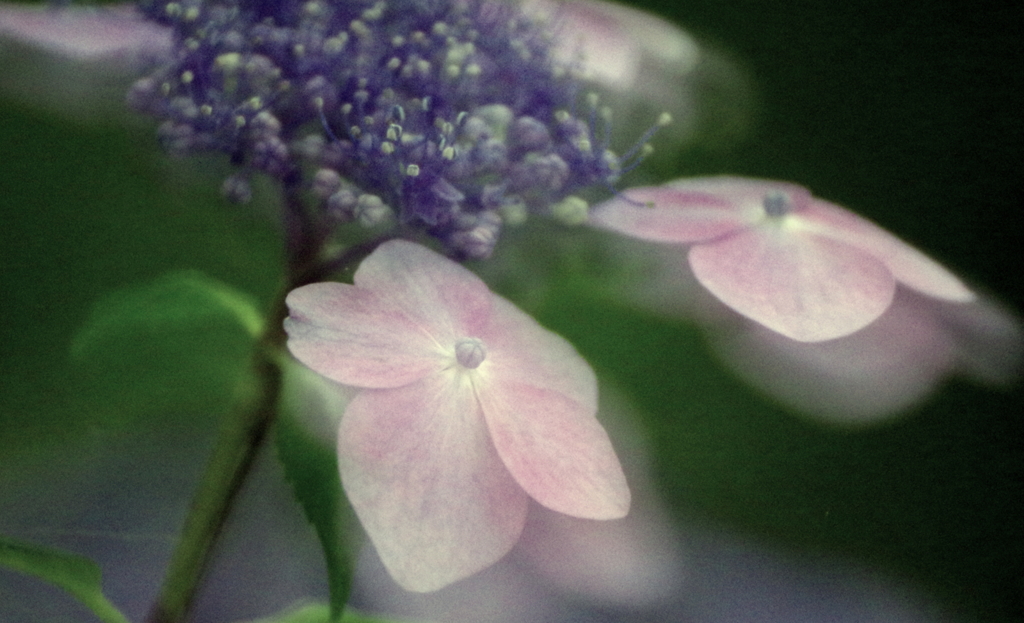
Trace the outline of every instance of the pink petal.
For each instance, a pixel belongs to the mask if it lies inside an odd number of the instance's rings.
[[[451,346],[451,340],[475,335],[489,318],[492,294],[486,284],[477,276],[459,264],[418,244],[402,240],[392,240],[382,244],[361,263],[354,276],[355,285],[384,295],[412,318],[419,318],[424,330],[439,338],[444,338],[444,345]]]
[[[704,192],[688,189],[661,186],[629,189],[617,197],[596,206],[590,212],[589,221],[592,225],[634,237],[657,242],[678,243],[689,243],[710,240],[749,226],[749,219],[727,200]]]
[[[504,381],[513,381],[556,392],[579,404],[583,410],[592,415],[597,411],[597,380],[590,366],[568,341],[543,327],[534,319],[503,298],[493,294],[491,323],[479,336],[487,346],[487,376],[500,378]]]
[[[520,486],[532,497],[546,507],[564,514],[591,519],[614,519],[624,517],[629,510],[630,494],[626,480],[607,434],[591,412],[558,392],[519,383],[503,383],[489,380],[477,391],[494,444],[504,463]]]
[[[397,389],[363,391],[352,400],[342,420],[338,435],[338,456],[342,481],[349,499],[390,574],[404,589],[422,592],[436,590],[491,565],[508,552],[519,537],[526,519],[527,499],[494,450],[466,374],[450,370]]]
[[[702,178],[685,178],[657,187],[649,187],[626,190],[621,196],[594,207],[590,217],[592,224],[627,235],[656,242],[679,243],[693,243],[707,241],[757,224],[765,220],[764,199],[766,194],[772,192],[786,193],[796,210],[800,210],[812,200],[811,195],[806,189],[793,184],[727,176]]]
[[[621,517],[628,511],[629,491],[619,463],[606,433],[597,420],[597,387],[594,373],[586,362],[566,340],[540,326],[536,321],[504,299],[494,296],[491,325],[481,336],[488,349],[487,359],[481,367],[477,391],[496,448],[517,481],[534,499],[554,510],[576,516],[598,519]]]
[[[800,214],[800,218],[811,231],[839,240],[868,252],[885,263],[898,281],[926,295],[947,300],[962,302],[973,301],[976,295],[949,271],[920,251],[877,225],[839,206],[820,200],[814,200]]]
[[[288,348],[297,359],[315,371],[339,383],[360,387],[395,387],[407,384],[443,367],[447,358],[416,317],[411,318],[389,300],[374,293],[350,285],[333,283],[319,283],[301,287],[289,293],[286,300],[290,313],[284,325],[289,337]]]
[[[809,342],[833,339],[855,332],[878,318],[889,306],[895,291],[895,282],[888,268],[868,253],[842,243],[791,229],[785,220],[735,234],[714,242],[696,246],[690,250],[689,260],[697,280],[722,301],[737,312],[795,340]]]
[[[166,52],[171,47],[171,29],[159,26],[142,18],[133,6],[121,5],[103,9],[80,7],[56,9],[50,7],[3,4],[0,8],[0,33],[33,45],[77,60],[120,59],[132,61]]]
[[[623,516],[629,508],[629,493],[623,473],[607,435],[597,420],[597,388],[595,375],[587,363],[566,340],[540,326],[536,321],[504,299],[494,296],[491,325],[479,336],[488,347],[487,359],[481,367],[477,391],[497,450],[519,484],[536,500],[554,510],[580,517],[607,519]]]
[[[361,263],[354,276],[355,286],[328,283],[308,285],[292,291],[286,299],[291,315],[285,322],[289,350],[303,363],[331,379],[347,385],[378,388],[401,386],[449,364],[456,339],[474,336],[488,320],[491,294],[484,283],[470,271],[434,252],[410,242],[396,240],[383,243]]]
[[[955,366],[955,346],[941,322],[937,321],[928,303],[940,303],[899,288],[892,305],[878,320],[858,332],[833,340],[811,343],[795,341],[751,323],[716,333],[712,342],[720,354],[741,376],[773,397],[806,413],[840,424],[866,424],[896,413],[923,399]]]
[[[524,10],[552,16],[556,23],[563,26],[554,41],[556,54],[562,62],[580,64],[584,78],[618,90],[633,90],[644,77],[640,69],[645,65],[661,65],[672,70],[677,77],[692,72],[701,60],[701,51],[693,38],[673,24],[652,14],[611,2],[569,0],[557,2],[542,0],[526,0]]]
[[[682,580],[688,575],[680,545],[680,538],[658,496],[650,474],[650,455],[644,437],[635,427],[640,420],[632,405],[612,387],[602,384],[599,412],[610,427],[624,459],[624,469],[631,484],[631,501],[628,515],[620,520],[600,521],[572,517],[535,504],[531,505],[524,531],[509,557],[526,568],[521,571],[535,577],[546,590],[558,589],[597,605],[651,611],[659,605],[678,598]]]
[[[136,7],[128,5],[98,7],[70,6],[64,7],[0,3],[0,97],[16,99],[35,109],[44,108],[50,112],[79,123],[124,125],[129,119],[124,113],[126,93],[137,72],[171,50],[171,30],[142,19]]]
[[[602,103],[614,111],[613,144],[629,145],[652,126],[662,113],[670,113],[673,122],[659,129],[651,142],[658,149],[697,139],[703,144],[733,141],[748,129],[753,103],[752,82],[746,72],[722,54],[700,43],[676,25],[655,15],[620,3],[595,0],[525,0],[524,7],[528,12],[551,18],[557,30],[552,41],[556,57],[578,69],[584,79],[598,87]]]
[[[960,304],[931,300],[931,310],[943,325],[955,346],[958,371],[977,383],[998,386],[1006,386],[1019,380],[1024,369],[1024,329],[1020,317],[995,300],[980,296],[971,304]]]

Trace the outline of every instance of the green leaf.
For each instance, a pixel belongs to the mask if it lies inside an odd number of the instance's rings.
[[[170,330],[187,330],[203,325],[225,321],[233,322],[255,338],[262,332],[263,321],[254,301],[246,295],[197,271],[174,271],[160,277],[150,284],[117,292],[100,301],[95,307],[87,324],[75,338],[72,348],[73,355],[81,356],[99,347],[113,336],[129,333],[143,334],[164,332]]]
[[[331,618],[331,608],[325,604],[312,604],[287,611],[273,616],[252,621],[249,623],[328,623],[334,621],[341,623],[388,623],[387,620],[375,617],[369,617],[348,610],[341,619]]]
[[[240,377],[245,370],[254,343],[264,324],[254,301],[244,294],[197,271],[180,271],[167,274],[148,284],[115,292],[96,303],[89,318],[72,341],[71,353],[83,378],[81,392],[106,419],[118,418],[123,422],[144,413],[164,412],[185,413],[210,413],[226,406]]]
[[[43,579],[67,591],[93,612],[103,623],[128,623],[127,619],[103,596],[101,584],[101,572],[97,564],[87,558],[70,553],[12,540],[5,537],[0,537],[0,565]]]
[[[328,577],[331,621],[350,620],[342,617],[350,588],[352,571],[351,555],[343,540],[344,528],[352,523],[352,513],[343,495],[337,463],[334,438],[337,421],[354,391],[336,384],[293,362],[283,363],[285,385],[281,411],[276,422],[276,442],[278,457],[308,520],[315,528],[324,553]]]

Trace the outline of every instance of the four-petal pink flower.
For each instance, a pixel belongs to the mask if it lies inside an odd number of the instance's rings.
[[[722,176],[679,180],[659,187],[633,189],[596,207],[591,214],[591,224],[639,238],[664,243],[692,243],[687,256],[697,281],[733,310],[791,339],[807,342],[828,340],[852,334],[878,319],[892,304],[897,282],[929,297],[956,302],[974,301],[975,296],[959,279],[926,255],[878,226],[838,206],[812,196],[805,188],[789,183]]]
[[[400,585],[414,591],[433,591],[488,566],[508,552],[523,530],[529,496],[550,509],[572,516],[593,519],[621,518],[628,512],[630,493],[608,436],[596,418],[597,392],[593,371],[568,342],[538,325],[533,319],[494,293],[469,270],[419,245],[403,241],[385,242],[361,263],[351,285],[321,282],[296,289],[286,297],[291,315],[285,322],[291,352],[304,364],[336,382],[361,389],[347,406],[338,431],[338,462],[346,494],[389,571]]]

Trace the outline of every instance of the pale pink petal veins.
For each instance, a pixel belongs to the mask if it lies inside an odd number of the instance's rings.
[[[885,263],[893,273],[896,280],[926,295],[951,301],[964,302],[975,300],[975,294],[949,271],[920,251],[877,225],[836,205],[820,200],[813,200],[799,215],[805,228],[818,234],[839,240],[868,252]]]
[[[812,196],[806,188],[791,183],[767,180],[723,176],[706,178],[684,179],[667,184],[666,188],[696,192],[704,192],[731,203],[735,209],[747,214],[762,208],[766,196],[772,193],[784,193],[794,217],[793,222],[798,228],[841,241],[865,251],[885,263],[893,273],[896,280],[918,291],[933,297],[962,302],[973,300],[975,295],[953,274],[920,251],[877,225],[839,206]]]
[[[397,389],[362,391],[352,400],[338,430],[338,454],[341,477],[347,496],[392,577],[405,589],[424,592],[436,590],[491,565],[511,549],[524,527],[528,498],[508,472],[493,447],[468,378],[473,373],[453,369]]]
[[[627,190],[620,196],[598,205],[591,210],[589,221],[592,225],[637,238],[658,242],[675,243],[689,243],[710,240],[749,226],[751,216],[741,212],[729,201],[701,191],[663,186],[639,188]]]
[[[376,293],[345,284],[319,283],[300,287],[290,292],[285,299],[291,314],[284,322],[290,352],[305,365],[336,382],[361,387],[395,387],[409,383],[443,367],[446,362],[443,354],[429,334],[422,329],[419,318],[413,318]]]
[[[697,280],[727,305],[741,314],[797,341],[822,341],[853,333],[878,318],[889,307],[895,291],[895,281],[890,271],[883,263],[866,252],[843,243],[790,229],[791,215],[710,243],[694,246],[689,253],[689,260]]]
[[[477,391],[494,444],[504,463],[518,484],[533,498],[546,507],[565,514],[590,519],[617,519],[628,514],[630,494],[622,469],[607,434],[592,413],[576,402],[557,392],[501,379],[487,379]]]
[[[606,519],[624,516],[629,506],[629,491],[619,463],[606,433],[596,418],[597,406],[596,378],[588,364],[567,341],[537,324],[535,320],[500,297],[494,297],[492,326],[481,336],[488,347],[488,358],[481,367],[475,381],[479,398],[496,448],[515,479],[534,499],[554,510],[579,517]]]
[[[411,317],[419,318],[423,328],[449,348],[455,339],[474,335],[489,318],[492,293],[481,279],[464,267],[420,245],[402,240],[392,240],[382,244],[361,263],[354,276],[355,285],[387,296],[390,302]]]
[[[514,381],[557,392],[578,403],[592,416],[597,413],[598,399],[597,379],[591,367],[568,341],[543,327],[533,318],[505,299],[495,295],[492,301],[492,315],[490,324],[479,336],[488,347],[488,373],[508,381]]]

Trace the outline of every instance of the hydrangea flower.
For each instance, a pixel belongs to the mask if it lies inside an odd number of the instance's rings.
[[[352,284],[322,283],[300,287],[287,295],[289,348],[298,360],[329,379],[361,390],[346,407],[338,432],[338,455],[343,485],[354,508],[390,573],[402,587],[416,591],[433,591],[490,565],[512,548],[524,526],[528,497],[557,512],[588,519],[613,519],[626,515],[630,498],[625,478],[607,435],[596,418],[597,394],[594,373],[567,341],[547,331],[507,301],[495,295],[472,272],[415,243],[397,240],[384,243],[360,264]]]
[[[133,106],[162,120],[160,139],[171,153],[223,152],[241,169],[224,183],[227,196],[243,201],[250,195],[248,179],[255,171],[267,174],[290,188],[308,187],[323,226],[356,220],[370,226],[393,220],[411,232],[424,232],[440,241],[449,255],[459,258],[489,257],[504,222],[519,222],[529,213],[577,212],[583,200],[575,194],[590,186],[612,182],[623,165],[611,149],[594,101],[580,107],[580,84],[574,68],[555,57],[550,27],[525,15],[516,4],[479,0],[424,2],[409,0],[315,0],[280,2],[146,0],[139,4],[149,19],[173,29],[175,49],[153,73],[137,82],[128,99]]]
[[[641,239],[670,244],[692,244],[686,256],[698,282],[733,310],[795,341],[810,342],[829,340],[855,333],[878,319],[892,303],[897,283],[929,297],[954,302],[974,301],[976,295],[950,272],[918,250],[874,224],[834,204],[812,196],[805,188],[790,183],[723,176],[680,180],[662,186],[635,189],[594,208],[590,216],[591,224]]]
[[[1024,356],[1024,331],[1018,318],[987,296],[942,298],[911,287],[897,287],[885,310],[863,328],[826,340],[800,341],[727,304],[697,278],[691,264],[693,244],[651,243],[652,239],[670,239],[696,233],[710,241],[729,240],[730,232],[716,238],[714,230],[696,231],[697,219],[731,209],[719,203],[708,204],[706,193],[726,187],[732,178],[713,178],[706,180],[681,180],[671,185],[683,190],[674,191],[658,188],[625,191],[626,197],[647,197],[651,202],[666,201],[653,207],[625,201],[606,212],[607,206],[596,206],[593,220],[608,219],[611,231],[644,230],[644,237],[614,237],[605,245],[615,257],[629,257],[629,279],[615,287],[615,295],[656,314],[696,322],[706,329],[709,346],[737,375],[775,399],[805,414],[832,424],[863,425],[896,414],[928,396],[946,378],[956,375],[988,386],[1005,386],[1018,378]],[[856,224],[881,237],[877,246],[895,252],[910,249],[909,258],[897,274],[925,273],[929,267],[957,292],[967,291],[959,281],[915,250],[874,225],[828,203],[824,214],[841,214],[846,218],[837,222]],[[806,197],[808,191],[792,185],[750,180],[737,180],[748,187],[797,189]],[[849,244],[822,235],[810,249],[829,252],[829,244]],[[777,235],[814,235],[810,230],[791,229],[773,232]],[[756,195],[748,208],[751,220],[757,219]],[[728,274],[729,263],[716,268]],[[782,319],[799,325],[802,318]],[[760,267],[770,277],[771,267]],[[920,278],[910,283],[929,283]],[[679,216],[689,209],[696,213]]]

